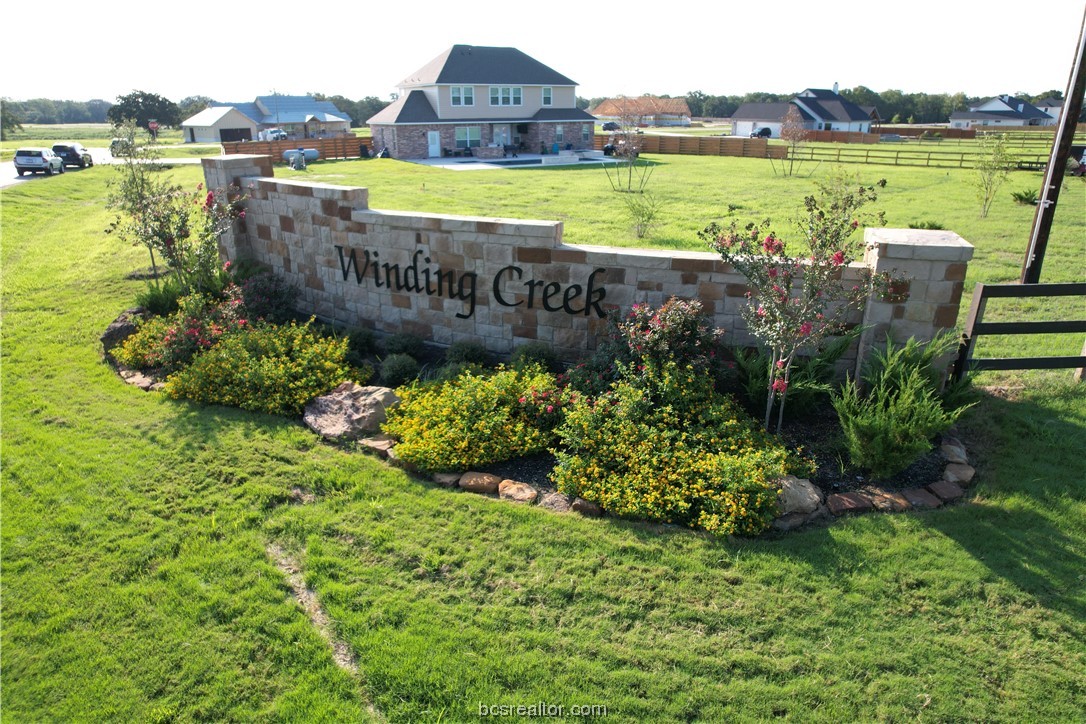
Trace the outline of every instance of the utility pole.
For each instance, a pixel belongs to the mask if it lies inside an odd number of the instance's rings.
[[[1028,247],[1024,260],[1020,280],[1020,284],[1035,284],[1040,282],[1040,273],[1054,217],[1056,204],[1064,179],[1067,161],[1070,155],[1077,121],[1082,111],[1084,91],[1086,87],[1086,70],[1084,56],[1086,52],[1086,13],[1084,13],[1077,50],[1060,115],[1050,158],[1045,172],[1041,195],[1038,202]]]

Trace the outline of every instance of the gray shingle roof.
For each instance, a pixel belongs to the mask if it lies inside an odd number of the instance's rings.
[[[455,45],[400,82],[400,87],[440,84],[508,84],[553,86],[576,85],[574,81],[514,48],[461,45]]]
[[[739,106],[731,116],[732,120],[747,121],[783,122],[789,108],[792,104],[788,102],[776,102],[772,103],[745,103]],[[815,119],[802,108],[797,107],[804,121],[810,121]]]

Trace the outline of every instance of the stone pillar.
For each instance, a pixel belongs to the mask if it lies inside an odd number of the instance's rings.
[[[251,195],[249,179],[274,176],[271,157],[266,155],[229,155],[231,156],[206,157],[201,160],[207,189],[225,188],[234,185],[238,186],[246,196]],[[221,235],[219,245],[220,257],[225,261],[234,261],[241,257],[251,256],[251,251],[248,233],[248,225],[244,220],[235,223],[232,229]]]
[[[862,322],[866,329],[861,338],[856,373],[860,372],[863,362],[871,348],[884,346],[888,338],[896,345],[901,345],[911,337],[926,341],[943,331],[955,327],[967,269],[974,247],[954,232],[939,230],[867,228],[865,232],[866,251],[864,262],[876,274],[887,272],[905,282],[892,292],[907,292],[907,297],[885,297],[873,295],[868,301]]]

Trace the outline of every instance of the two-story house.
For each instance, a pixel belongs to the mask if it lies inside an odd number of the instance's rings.
[[[396,101],[368,120],[375,150],[387,149],[393,158],[423,158],[453,155],[499,156],[510,151],[549,152],[555,147],[583,149],[592,147],[595,117],[576,107],[576,82],[514,48],[455,45],[398,84],[401,93]]]

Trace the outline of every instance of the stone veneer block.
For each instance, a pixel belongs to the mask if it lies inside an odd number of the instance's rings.
[[[943,501],[923,488],[911,488],[901,491],[901,495],[915,508],[922,509],[931,509],[940,507]]]
[[[974,247],[954,232],[942,230],[896,229],[874,227],[865,229],[864,243],[878,247],[880,257],[887,260],[939,260],[955,262],[965,262],[972,258]],[[895,265],[889,262],[888,266]]]
[[[838,493],[829,495],[826,500],[826,504],[829,510],[835,517],[849,513],[861,513],[871,510],[873,506],[871,499],[862,493],[854,492]]]

